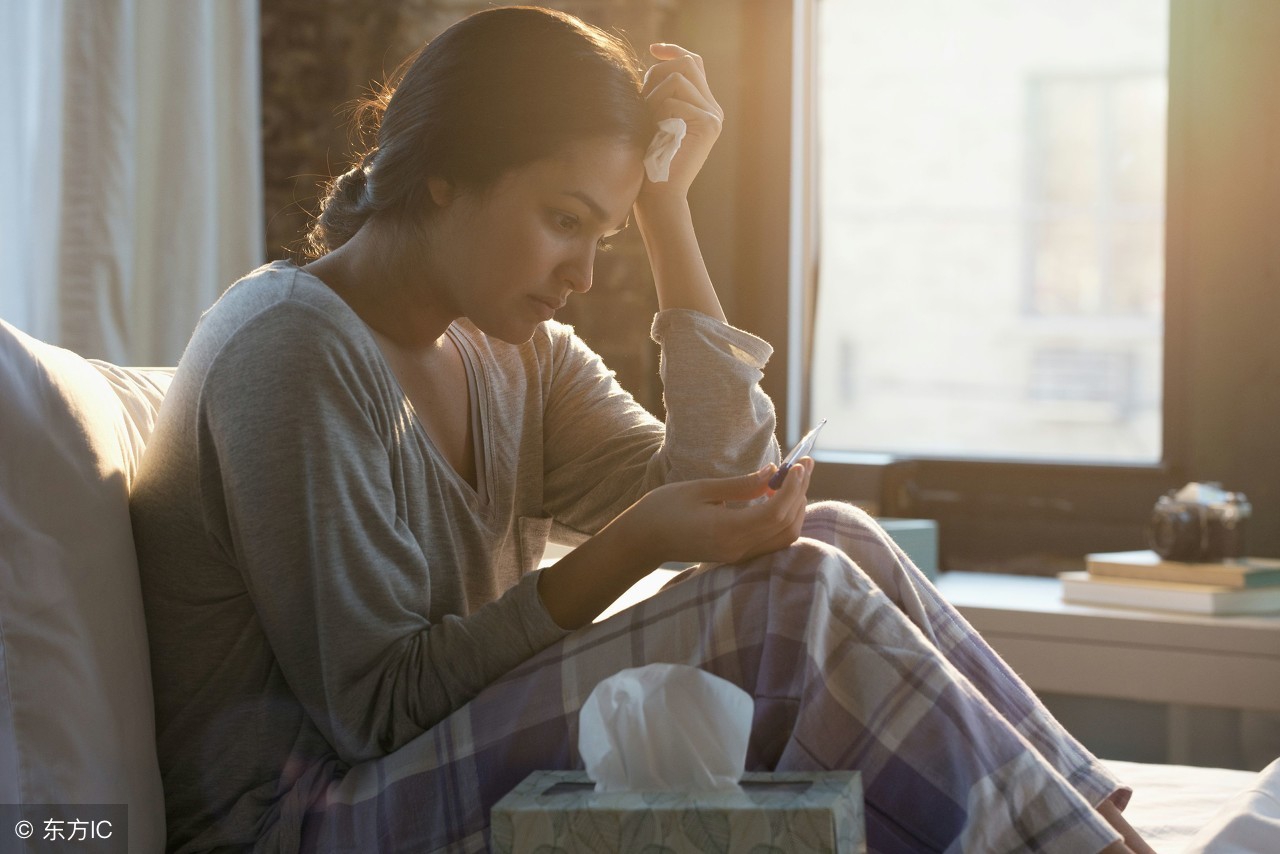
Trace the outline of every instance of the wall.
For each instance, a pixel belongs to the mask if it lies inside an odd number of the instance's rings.
[[[1184,276],[1182,326],[1169,332],[1187,339],[1185,362],[1176,368],[1184,373],[1186,395],[1178,404],[1187,427],[1182,442],[1191,478],[1221,480],[1228,487],[1245,491],[1253,501],[1256,516],[1249,535],[1251,553],[1280,556],[1280,161],[1280,116],[1275,94],[1280,87],[1280,5],[1272,0],[1184,0],[1185,24],[1173,37],[1185,49],[1185,63],[1174,72],[1183,74],[1189,93],[1183,114],[1171,103],[1171,122],[1183,122],[1187,139],[1184,162],[1170,166],[1184,175],[1185,218],[1170,225],[1170,269]]]

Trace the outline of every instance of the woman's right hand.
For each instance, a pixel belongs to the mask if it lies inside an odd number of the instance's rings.
[[[641,92],[648,105],[655,125],[664,119],[679,118],[686,122],[686,134],[671,163],[669,179],[655,184],[647,179],[643,182],[638,202],[642,205],[650,198],[663,196],[685,199],[693,181],[702,168],[723,127],[724,113],[709,87],[702,57],[675,44],[658,43],[650,45],[650,52],[659,62],[646,71]]]
[[[540,571],[538,592],[552,620],[563,629],[576,629],[589,623],[640,578],[667,561],[731,563],[782,549],[800,536],[813,460],[805,457],[789,470],[781,488],[774,493],[767,484],[777,469],[772,465],[742,477],[695,480],[664,485],[648,493],[599,532],[552,566]],[[741,503],[767,496],[767,500],[745,506]]]
[[[656,566],[669,561],[733,563],[788,547],[799,537],[804,518],[808,489],[814,461],[806,457],[794,464],[776,493],[767,484],[777,469],[772,464],[752,474],[737,477],[696,480],[666,484],[651,491],[610,524],[623,527],[626,538],[646,559],[645,564]],[[765,501],[744,505],[740,503],[767,496]]]

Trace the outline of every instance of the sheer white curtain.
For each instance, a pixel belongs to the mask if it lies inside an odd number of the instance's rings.
[[[0,316],[37,337],[83,354],[123,364],[175,364],[199,316],[233,280],[263,261],[258,0],[0,0],[0,80],[15,101],[0,129],[0,160],[9,176],[0,203]]]

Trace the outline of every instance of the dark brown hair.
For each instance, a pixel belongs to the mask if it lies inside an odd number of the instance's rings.
[[[641,94],[641,65],[623,40],[559,11],[524,6],[492,8],[470,15],[447,29],[407,60],[398,84],[388,85],[361,105],[356,122],[377,120],[376,141],[349,171],[332,181],[307,239],[309,256],[318,257],[345,243],[372,216],[421,215],[431,203],[427,177],[445,178],[461,189],[483,191],[508,171],[557,153],[570,141],[602,137],[617,139],[643,151],[655,129]]]

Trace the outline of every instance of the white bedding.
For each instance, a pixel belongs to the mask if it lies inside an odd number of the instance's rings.
[[[1159,853],[1166,854],[1201,852],[1216,854],[1280,852],[1280,824],[1275,807],[1280,803],[1280,759],[1262,772],[1104,760],[1119,778],[1134,789],[1134,794],[1125,812],[1126,818]]]

